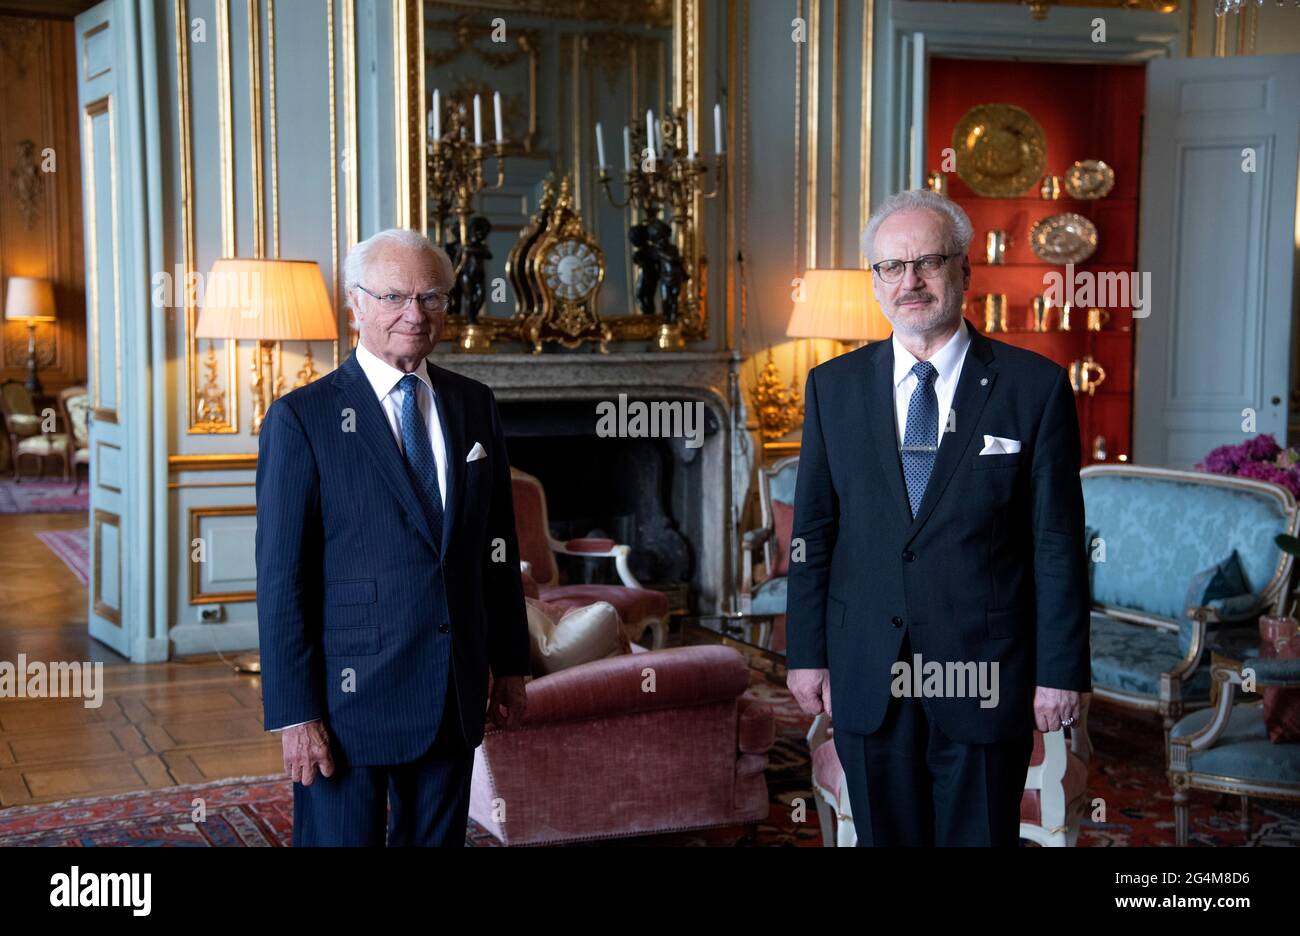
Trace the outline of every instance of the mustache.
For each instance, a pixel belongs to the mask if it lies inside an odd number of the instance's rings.
[[[903,294],[897,297],[895,301],[898,304],[920,300],[928,300],[932,301],[936,298],[927,292],[918,292],[920,293]]]

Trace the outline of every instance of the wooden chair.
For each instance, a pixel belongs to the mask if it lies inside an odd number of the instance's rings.
[[[799,456],[793,455],[778,460],[769,467],[761,468],[758,474],[761,526],[744,534],[742,545],[744,551],[743,574],[740,597],[742,612],[784,614],[786,609],[786,569],[789,559],[794,500]],[[756,557],[761,549],[761,560]]]
[[[79,466],[85,465],[87,469],[87,480],[89,480],[90,456],[88,437],[90,407],[87,388],[83,386],[66,387],[60,394],[60,404],[71,441],[71,470],[75,478],[74,493],[79,493],[81,482]]]
[[[69,480],[69,436],[65,433],[42,431],[42,418],[37,414],[31,396],[21,382],[14,380],[0,382],[0,415],[3,419],[8,436],[14,471],[13,481],[19,484],[21,480],[20,462],[23,455],[37,458],[43,479],[46,459],[58,458],[63,466],[63,478]]]

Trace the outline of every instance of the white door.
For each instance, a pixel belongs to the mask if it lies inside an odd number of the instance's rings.
[[[1148,65],[1140,211],[1139,268],[1151,274],[1152,298],[1148,316],[1136,321],[1134,425],[1134,457],[1139,464],[1189,468],[1217,445],[1241,442],[1255,432],[1272,434],[1285,446],[1295,274],[1297,169],[1300,158],[1300,55],[1157,60]]]
[[[148,569],[150,518],[148,447],[149,300],[143,205],[144,173],[138,158],[138,97],[131,92],[139,76],[135,42],[137,8],[127,0],[107,0],[76,18],[76,58],[83,183],[86,272],[91,468],[91,565],[89,634],[130,659],[143,659],[150,625],[149,576],[140,572]]]

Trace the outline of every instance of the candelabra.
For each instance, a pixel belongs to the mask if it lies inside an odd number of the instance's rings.
[[[714,199],[725,186],[725,158],[721,148],[720,112],[715,112],[715,155],[709,160],[696,155],[694,117],[685,110],[671,109],[658,121],[648,112],[645,133],[638,127],[624,129],[624,196],[616,197],[605,157],[600,125],[596,125],[600,183],[609,202],[619,210],[632,204],[647,224],[655,221],[665,212],[672,224],[673,244],[662,245],[673,253],[664,257],[669,271],[678,270],[678,276],[659,274],[664,317],[652,346],[659,350],[679,350],[685,347],[682,320],[694,324],[698,319],[698,290],[685,290],[680,311],[675,291],[690,274],[682,267],[680,257],[694,257],[696,198]]]
[[[459,279],[467,254],[464,248],[469,242],[469,222],[473,212],[473,202],[479,191],[501,189],[505,182],[504,142],[501,137],[500,106],[497,99],[497,140],[491,144],[482,144],[480,105],[478,95],[474,98],[475,118],[475,140],[468,139],[466,106],[463,102],[451,101],[444,133],[439,97],[435,91],[434,109],[430,114],[426,152],[430,215],[433,220],[436,243],[445,244],[448,218],[454,214],[458,223],[458,254],[456,258],[455,277]],[[479,308],[467,308],[465,324],[458,343],[462,350],[480,352],[490,350],[492,334],[490,326],[479,323]],[[484,163],[490,155],[496,158],[496,182],[485,186]]]

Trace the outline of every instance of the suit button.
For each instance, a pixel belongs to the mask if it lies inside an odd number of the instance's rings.
[[[450,628],[446,622],[439,624],[438,630],[442,633],[448,633]]]
[[[906,562],[913,562],[916,558],[916,554],[909,549],[903,551],[902,555],[902,559]]]
[[[901,628],[904,623],[902,618],[898,616],[894,616],[891,620],[892,625],[896,628]]]

